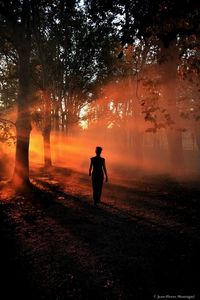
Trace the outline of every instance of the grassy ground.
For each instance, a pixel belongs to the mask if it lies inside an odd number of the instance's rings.
[[[188,298],[177,298],[189,296],[193,299],[200,299],[199,286],[200,270],[199,261],[200,245],[199,224],[200,207],[199,196],[200,188],[197,182],[177,182],[165,177],[141,177],[112,182],[104,185],[102,202],[96,209],[92,203],[90,181],[86,175],[63,168],[54,168],[48,173],[41,169],[34,170],[31,175],[32,186],[24,193],[13,193],[7,182],[1,182],[0,228],[1,234],[0,260],[1,268],[1,299],[53,300],[80,299],[133,299],[138,300],[159,299],[159,297],[176,296],[176,299],[190,299]]]

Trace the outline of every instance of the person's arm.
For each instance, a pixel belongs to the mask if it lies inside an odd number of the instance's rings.
[[[91,176],[92,166],[92,159],[90,162],[89,172],[89,176]]]
[[[105,160],[104,158],[103,165],[103,169],[106,177],[105,181],[108,182],[108,178],[106,166],[105,161]]]

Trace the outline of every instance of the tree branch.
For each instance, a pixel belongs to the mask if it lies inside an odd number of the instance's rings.
[[[6,119],[0,117],[0,122],[5,123],[9,123],[13,125],[14,126],[16,126],[16,122],[15,124],[13,121]]]

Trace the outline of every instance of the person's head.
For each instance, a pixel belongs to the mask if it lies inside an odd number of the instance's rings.
[[[97,146],[95,151],[98,157],[99,156],[100,156],[101,153],[103,149],[101,148],[103,147]]]

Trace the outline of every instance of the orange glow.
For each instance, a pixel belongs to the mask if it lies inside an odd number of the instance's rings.
[[[149,93],[148,88],[140,84],[138,87],[136,82],[130,78],[127,78],[117,82],[109,82],[102,90],[100,98],[88,105],[88,111],[85,112],[84,118],[86,119],[88,127],[84,130],[76,128],[68,128],[71,135],[67,136],[61,132],[51,131],[51,152],[53,165],[77,170],[84,173],[88,173],[89,161],[90,157],[95,155],[94,151],[97,145],[103,146],[102,156],[106,158],[106,162],[109,175],[116,178],[131,176],[137,176],[138,172],[151,173],[160,173],[175,174],[176,168],[170,161],[170,155],[167,129],[163,127],[154,132],[152,131],[146,132],[149,128],[152,129],[155,124],[149,118],[145,119],[147,109],[151,108],[152,102],[148,103],[148,99]],[[185,176],[192,176],[199,172],[199,165],[198,148],[195,140],[192,136],[194,127],[194,124],[190,124],[189,130],[181,133],[184,158],[186,169]],[[33,127],[30,139],[30,169],[35,167],[44,165],[44,146],[42,132]],[[0,144],[0,154],[3,177],[11,177],[13,172],[15,155],[15,147],[4,144]],[[160,105],[163,109],[157,109],[153,111],[151,117],[154,116],[157,123],[165,122],[162,110],[167,111],[167,102],[162,93],[158,96]],[[183,121],[177,117],[176,124],[171,126],[171,132],[176,132],[176,128],[183,127]],[[15,119],[16,116],[14,112],[11,119]],[[155,99],[154,108],[158,104]],[[186,126],[188,121],[184,121]],[[176,146],[173,151],[176,152]]]
[[[43,147],[43,138],[41,133],[36,130],[33,129],[30,136],[29,156],[29,157],[31,165],[32,164],[43,164],[44,160]]]
[[[155,151],[152,146],[154,135],[147,133],[149,142],[148,144],[146,140],[146,146],[142,145],[142,157],[140,158],[133,152],[126,151],[120,141],[114,136],[112,137],[99,134],[96,134],[96,127],[94,131],[81,131],[73,137],[67,137],[60,134],[52,133],[51,138],[52,161],[54,165],[73,169],[88,174],[89,162],[90,157],[94,156],[95,147],[100,144],[103,148],[102,156],[106,158],[106,163],[110,176],[117,178],[123,176],[137,176],[137,170],[145,172],[148,174],[153,173],[173,173],[169,160],[169,156],[166,139],[165,141],[164,139],[163,148],[156,152]],[[37,165],[42,165],[44,161],[43,154],[43,142],[41,133],[35,131],[31,133],[30,154],[30,160],[31,168]],[[190,158],[186,157],[187,164],[190,164]],[[98,132],[101,132],[100,127]]]
[[[4,202],[10,201],[8,200],[13,196],[14,192],[11,186],[10,188],[7,183],[7,181],[1,181],[0,186],[0,200]]]

